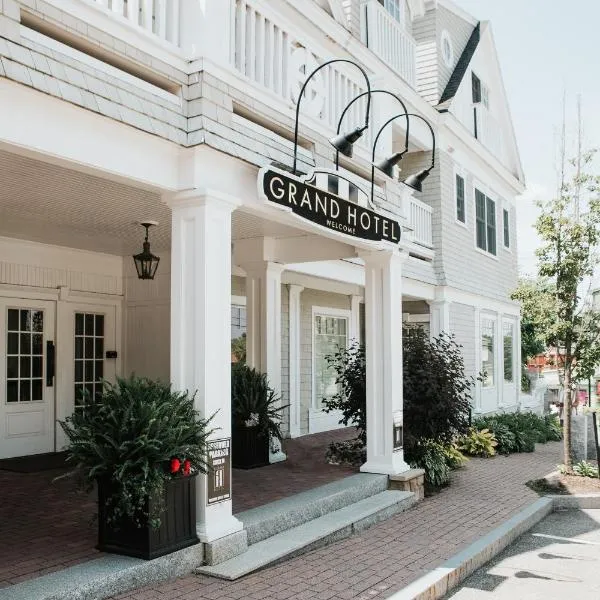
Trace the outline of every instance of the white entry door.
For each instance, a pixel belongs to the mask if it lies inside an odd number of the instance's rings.
[[[116,345],[116,307],[112,305],[78,304],[69,302],[61,304],[59,318],[61,335],[59,345],[60,364],[59,368],[60,389],[59,417],[60,421],[75,411],[84,410],[86,403],[102,394],[103,381],[114,382],[119,370],[120,358]],[[68,442],[59,424],[57,430],[57,446],[60,450]]]
[[[55,379],[54,375],[55,361],[54,347],[56,302],[11,298],[0,298],[0,458],[6,458],[54,451]]]

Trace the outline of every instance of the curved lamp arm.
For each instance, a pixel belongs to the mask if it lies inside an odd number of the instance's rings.
[[[369,94],[369,101],[373,93],[381,93],[389,95],[399,102],[406,114],[406,125],[405,148],[404,152],[408,151],[409,135],[409,126],[410,124],[408,116],[408,110],[405,104],[399,96],[388,90],[382,89],[376,89],[369,92],[364,92],[355,97],[347,104],[342,113],[338,122],[336,134],[339,134],[344,117],[353,104],[366,95]],[[336,150],[335,163],[336,171],[339,167],[339,151]]]
[[[402,113],[392,117],[386,121],[376,134],[372,150],[372,167],[371,190],[371,202],[373,205],[374,195],[374,164],[377,143],[382,132],[387,126],[395,120],[401,117],[415,117],[421,119],[427,126],[431,132],[432,140],[432,162],[430,166],[427,170],[427,172],[431,171],[435,165],[435,157],[436,141],[434,132],[429,122],[423,116],[413,113]]]
[[[294,143],[293,174],[296,174],[298,138],[299,113],[302,96],[310,79],[320,70],[326,66],[336,62],[343,62],[351,64],[358,68],[364,76],[367,86],[367,92],[363,93],[362,95],[368,94],[367,105],[365,113],[364,129],[368,128],[369,122],[371,95],[371,88],[367,73],[359,64],[351,60],[338,58],[339,59],[332,59],[318,66],[306,79],[300,91],[296,105]]]

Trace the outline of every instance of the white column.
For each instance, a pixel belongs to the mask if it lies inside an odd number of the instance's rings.
[[[439,336],[443,332],[450,333],[450,314],[449,316],[450,302],[441,300],[439,301],[435,301],[429,302],[430,312],[430,336],[431,338]]]
[[[246,273],[247,321],[247,364],[263,373],[266,373],[270,387],[275,390],[277,394],[281,394],[281,274],[284,269],[284,265],[268,261],[241,264]],[[279,462],[286,459],[286,455],[282,452],[279,440],[272,438],[270,442],[270,463]]]
[[[218,64],[229,65],[232,51],[232,34],[234,26],[234,7],[235,3],[231,0],[180,0],[180,28],[179,33],[180,47],[188,58],[206,57]]]
[[[301,401],[300,383],[301,379],[300,363],[301,349],[301,293],[305,287],[293,284],[289,284],[289,358],[289,397],[290,405],[289,409],[290,421],[290,436],[293,438],[301,435],[300,415]]]
[[[166,200],[172,209],[171,296],[171,380],[174,388],[195,393],[195,407],[203,417],[214,416],[210,426],[217,429],[210,439],[231,438],[231,375],[230,358],[231,296],[231,214],[236,205],[233,199],[208,192],[200,193],[196,190],[175,195]],[[197,478],[197,506],[198,534],[204,543],[226,536],[242,529],[242,523],[232,516],[232,499],[209,505],[207,501],[207,476],[202,475]]]
[[[360,471],[387,474],[397,474],[410,469],[404,460],[402,449],[394,451],[394,421],[402,420],[403,403],[402,350],[402,264],[408,253],[399,254],[396,250],[360,254],[365,262],[366,283],[365,288],[366,352],[367,460]]]

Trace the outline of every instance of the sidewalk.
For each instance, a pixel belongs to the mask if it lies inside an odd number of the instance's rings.
[[[284,600],[290,598],[325,600],[343,600],[387,597],[452,556],[461,548],[493,529],[522,508],[539,497],[523,484],[553,471],[561,460],[562,443],[552,442],[545,445],[538,444],[534,453],[484,459],[472,459],[465,468],[455,473],[451,487],[411,509],[367,530],[363,533],[232,582],[193,575],[118,596],[118,600],[234,600],[245,598],[260,600]]]

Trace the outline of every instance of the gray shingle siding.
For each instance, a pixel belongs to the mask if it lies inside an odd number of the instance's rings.
[[[450,331],[455,337],[457,343],[462,346],[462,353],[464,358],[465,370],[466,375],[476,377],[479,369],[476,364],[476,341],[475,337],[476,327],[475,319],[476,315],[475,307],[464,304],[456,303],[451,303],[449,310],[449,317]]]

